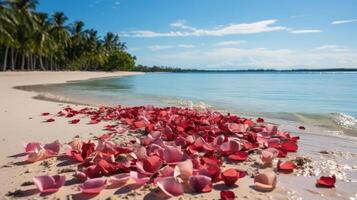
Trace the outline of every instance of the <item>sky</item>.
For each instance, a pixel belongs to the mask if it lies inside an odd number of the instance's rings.
[[[150,66],[155,65],[187,68],[210,69],[254,69],[259,68],[280,69],[303,68],[357,68],[357,0],[351,0],[55,0],[40,0],[37,10],[51,13],[57,11],[63,11],[71,21],[80,20],[84,21],[87,28],[95,28],[101,36],[109,31],[119,34],[122,42],[126,42],[129,52],[137,56],[137,63]]]

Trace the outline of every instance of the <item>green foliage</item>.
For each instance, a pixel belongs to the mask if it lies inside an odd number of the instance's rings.
[[[108,62],[105,64],[104,69],[106,71],[115,71],[117,70],[128,71],[132,70],[135,65],[135,61],[133,57],[128,53],[122,50],[115,50],[108,58]]]
[[[82,21],[76,21],[71,24],[67,23],[68,19],[63,12],[56,12],[50,15],[36,11],[37,0],[0,0],[0,63],[3,63],[3,70],[11,69],[14,70],[102,70],[110,71],[119,70],[131,70],[135,64],[135,58],[127,52],[125,43],[121,42],[119,36],[109,31],[102,39],[94,29],[85,29],[85,23]]]

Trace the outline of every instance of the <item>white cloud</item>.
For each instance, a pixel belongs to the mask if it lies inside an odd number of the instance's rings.
[[[167,45],[151,45],[153,46],[149,46],[148,48],[154,51],[168,49],[172,48],[175,46]]]
[[[324,46],[320,46],[313,49],[313,50],[318,51],[330,51],[341,52],[345,52],[349,51],[349,49],[337,46],[338,45],[322,45]]]
[[[150,50],[155,51],[168,49],[175,48],[179,48],[190,49],[195,47],[194,45],[186,44],[180,44],[176,45],[152,45],[148,47]]]
[[[186,44],[179,44],[178,47],[183,48],[194,48],[195,46],[194,45]]]
[[[286,49],[247,48],[242,48],[224,47],[222,48],[208,49],[203,51],[201,50],[189,50],[177,53],[168,53],[164,54],[139,57],[139,62],[151,65],[156,65],[181,66],[189,68],[197,67],[207,69],[228,69],[267,68],[282,69],[293,68],[321,68],[344,67],[357,67],[357,52],[347,51],[321,51],[311,50],[313,51],[303,50],[299,51]]]
[[[216,45],[219,46],[230,46],[239,45],[243,43],[246,43],[246,41],[238,40],[231,40],[229,41],[222,41],[217,43]]]
[[[332,25],[337,25],[341,24],[350,23],[357,22],[357,19],[348,19],[346,20],[339,20],[331,22]]]
[[[314,29],[307,29],[303,30],[289,30],[290,33],[295,34],[300,34],[315,33],[320,33],[321,31],[322,30]]]
[[[141,37],[145,38],[160,37],[174,37],[197,36],[224,36],[231,35],[254,34],[267,32],[280,31],[286,31],[293,34],[319,33],[322,30],[313,29],[299,30],[295,30],[287,27],[275,25],[278,20],[272,19],[249,23],[245,23],[224,25],[220,25],[210,29],[201,29],[186,25],[186,22],[183,20],[179,20],[174,22],[169,25],[178,30],[166,32],[157,32],[149,30],[138,30],[126,32],[119,34],[124,37]]]
[[[133,37],[172,37],[195,36],[220,36],[231,35],[248,34],[252,34],[266,32],[278,31],[283,30],[287,30],[287,28],[282,26],[275,26],[276,20],[271,18],[270,20],[266,20],[250,23],[232,24],[224,26],[220,26],[215,28],[209,29],[200,29],[189,26],[187,26],[183,20],[182,20],[169,24],[173,27],[183,29],[180,31],[160,32],[156,32],[148,30],[141,30],[133,31],[121,34],[122,36]]]

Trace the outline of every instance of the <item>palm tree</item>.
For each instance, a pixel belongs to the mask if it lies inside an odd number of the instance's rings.
[[[124,50],[126,49],[126,45],[125,43],[121,43],[118,35],[111,32],[108,32],[104,37],[104,39],[103,44],[106,50],[110,52],[114,50]]]
[[[16,40],[18,41],[19,45],[19,49],[22,56],[21,69],[24,70],[25,62],[25,57],[29,58],[28,59],[28,70],[30,67],[30,54],[33,49],[33,42],[31,36],[33,32],[35,24],[34,17],[35,9],[38,2],[37,0],[9,0],[8,3],[10,7],[14,13],[18,22],[18,24],[16,27]]]
[[[52,51],[49,52],[50,56],[50,65],[51,71],[53,68],[53,60],[55,54],[56,56],[56,60],[60,61],[64,60],[65,54],[65,49],[69,46],[70,38],[68,30],[69,29],[67,25],[65,25],[65,23],[68,19],[64,14],[63,12],[55,12],[52,16],[51,23],[52,21],[52,27],[49,31],[52,36],[54,41],[55,46],[54,44]]]
[[[17,47],[17,42],[15,38],[14,39],[14,34],[16,30],[17,21],[15,16],[14,14],[9,8],[5,7],[5,2],[0,2],[0,25],[1,23],[0,30],[0,45],[5,47],[4,59],[3,66],[3,71],[5,71],[7,67],[8,53],[10,47],[11,49],[12,55],[11,59],[12,63],[12,70],[14,70],[13,49],[16,45]]]

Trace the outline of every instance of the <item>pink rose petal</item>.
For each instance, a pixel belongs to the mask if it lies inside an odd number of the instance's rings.
[[[107,184],[107,180],[105,179],[100,178],[97,178],[93,179],[89,179],[83,183],[83,184],[79,186],[82,193],[91,194],[97,194],[101,192],[105,188]]]
[[[59,188],[63,186],[65,182],[65,176],[56,175],[52,176],[49,176],[45,175],[43,176],[37,176],[33,178],[33,181],[38,189],[39,189],[41,193],[49,193],[56,192],[60,189]]]
[[[174,177],[167,177],[160,179],[157,183],[158,187],[167,195],[171,197],[176,196],[178,196],[184,193],[184,189],[182,184],[177,181]]]

